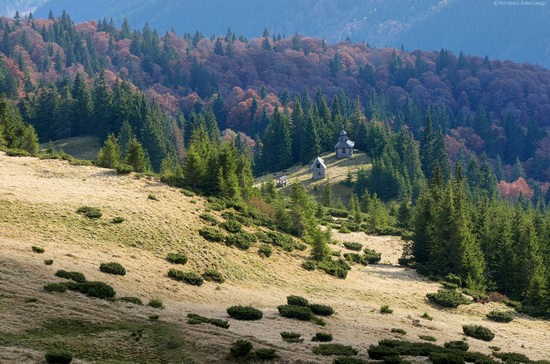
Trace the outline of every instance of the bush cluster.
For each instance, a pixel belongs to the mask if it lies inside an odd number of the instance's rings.
[[[277,357],[275,349],[265,348],[260,348],[262,349],[257,349],[256,348],[255,353],[258,359],[265,360],[269,360],[273,359]]]
[[[206,227],[199,230],[199,235],[203,236],[202,237],[208,241],[217,242],[222,242],[224,239],[224,235],[222,232],[215,228],[211,227]]]
[[[68,288],[67,287],[65,283],[51,283],[49,284],[48,284],[43,287],[45,291],[50,292],[66,292]]]
[[[500,359],[505,363],[529,363],[531,362],[529,358],[523,354],[514,352],[502,352],[494,351],[493,354],[496,358]]]
[[[375,264],[378,263],[381,259],[381,253],[377,252],[374,250],[367,248],[366,248],[363,250],[364,254],[363,258],[367,263],[371,264]]]
[[[305,339],[301,338],[301,334],[292,332],[280,332],[281,338],[282,336],[283,341],[296,343],[299,342],[303,342],[304,340]]]
[[[429,293],[426,295],[429,301],[444,307],[448,307],[455,308],[462,304],[469,304],[471,301],[465,297],[459,292],[454,290],[440,290],[436,293]]]
[[[328,259],[316,263],[316,267],[322,270],[326,273],[334,276],[338,278],[345,279],[349,270],[351,269],[350,265],[346,261],[342,259],[334,260],[328,260]]]
[[[488,328],[478,325],[463,325],[463,331],[466,336],[468,336],[481,340],[486,341],[490,341],[494,338],[495,334]]]
[[[350,250],[359,251],[363,248],[363,245],[361,243],[353,242],[344,242],[343,244],[345,248]]]
[[[225,230],[226,230],[231,233],[237,233],[241,231],[242,229],[242,224],[235,220],[228,220],[219,225],[221,225]]]
[[[385,360],[386,363],[388,359],[403,356],[429,356],[431,359],[434,353],[443,354],[449,354],[449,356],[437,356],[437,360],[441,360],[438,358],[448,358],[450,364],[455,362],[451,360],[459,360],[481,364],[497,364],[497,362],[486,355],[481,353],[464,351],[460,348],[456,347],[452,348],[446,348],[427,342],[408,342],[400,340],[390,340],[386,339],[379,341],[378,345],[371,345],[368,350],[369,358],[377,360]],[[457,359],[453,356],[457,356],[461,359]]]
[[[387,305],[382,305],[380,309],[380,313],[385,314],[389,314],[393,313],[393,309],[392,309]]]
[[[85,275],[79,272],[70,272],[63,270],[58,270],[55,274],[55,276],[62,278],[69,279],[76,282],[82,282],[86,281],[86,279]]]
[[[205,317],[195,314],[190,313],[187,315],[188,319],[188,323],[191,324],[197,324],[208,323],[213,325],[219,327],[227,329],[230,327],[230,324],[225,320],[209,318]]]
[[[224,283],[225,281],[222,274],[218,271],[214,269],[205,269],[205,270],[202,275],[202,276],[204,280],[219,283]]]
[[[461,355],[456,353],[448,352],[432,352],[434,353],[430,353],[429,357],[432,363],[435,364],[464,364],[465,362],[464,357]]]
[[[264,244],[261,245],[258,250],[258,254],[261,256],[270,257],[272,254],[272,247],[269,245],[264,243]]]
[[[401,335],[405,335],[406,333],[407,332],[403,329],[399,328],[393,328],[390,330],[392,333],[396,333]]]
[[[486,315],[487,318],[492,321],[499,322],[507,323],[512,321],[513,320],[513,316],[511,312],[505,312],[493,310]]]
[[[236,358],[243,357],[247,356],[251,351],[253,347],[253,345],[247,340],[239,339],[232,344],[230,350],[232,356]]]
[[[118,275],[122,275],[123,277],[126,273],[126,269],[119,263],[115,262],[110,262],[106,263],[101,263],[99,268],[101,272],[109,274]]]
[[[73,283],[68,285],[68,289],[74,290],[84,294],[90,297],[105,299],[113,298],[116,294],[115,290],[109,285],[103,282],[93,281],[91,282],[87,281],[85,282],[77,283]]]
[[[287,297],[287,304],[290,305],[306,307],[310,306],[309,305],[309,301],[306,299],[300,296],[292,295],[288,296]]]
[[[159,309],[163,309],[164,307],[164,305],[161,299],[157,298],[153,298],[152,300],[151,298],[147,305],[150,307]]]
[[[241,306],[237,305],[237,306],[228,307],[227,312],[232,318],[239,320],[260,320],[263,316],[263,312],[257,309],[250,306]]]
[[[331,306],[319,304],[310,304],[309,307],[314,314],[322,316],[331,316],[334,312],[333,308]]]
[[[46,259],[45,261],[44,259],[44,264],[47,265],[51,265],[53,264],[53,260],[51,259]]]
[[[456,340],[458,341],[452,341],[446,342],[444,343],[444,347],[448,349],[454,349],[466,352],[469,348],[469,344],[467,342],[460,340]]]
[[[169,270],[168,275],[171,278],[175,279],[175,280],[184,282],[191,285],[197,286],[201,286],[204,282],[204,281],[203,277],[198,274],[194,272],[184,272],[180,270],[174,269],[173,268]]]
[[[210,224],[214,226],[218,224],[218,222],[215,216],[212,215],[207,213],[202,213],[204,214],[199,215],[200,218],[205,221],[209,222]]]
[[[121,164],[116,165],[115,169],[117,173],[117,174],[124,175],[132,173],[134,170],[133,166],[126,164],[123,163]]]
[[[318,332],[312,337],[311,341],[325,342],[329,342],[333,340],[333,338],[332,334],[328,333]]]
[[[187,263],[188,259],[188,257],[182,253],[168,253],[166,257],[166,260],[171,263],[176,264],[184,265]]]
[[[353,347],[340,344],[331,343],[329,344],[321,344],[318,346],[313,348],[312,350],[314,354],[328,356],[330,355],[349,356],[357,355],[358,351]]]
[[[304,321],[312,320],[315,317],[309,307],[298,306],[290,305],[279,305],[277,308],[279,312],[283,317],[292,318]]]
[[[114,217],[111,219],[111,223],[115,224],[119,224],[125,221],[125,219],[123,217],[117,216],[118,217]]]
[[[73,358],[73,354],[70,352],[66,350],[61,350],[57,349],[59,350],[53,350],[47,351],[45,355],[45,359],[48,364],[68,364],[72,362]]]
[[[228,246],[234,246],[242,250],[246,250],[251,247],[252,243],[256,241],[256,235],[243,232],[238,233],[229,235],[225,238],[225,244]]]
[[[99,208],[88,206],[80,206],[82,207],[78,208],[76,212],[85,216],[88,218],[92,219],[96,219],[101,218],[102,214]]]

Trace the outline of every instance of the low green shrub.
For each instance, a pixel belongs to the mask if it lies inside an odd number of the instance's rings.
[[[180,270],[174,269],[173,268],[169,270],[168,275],[171,278],[175,279],[175,280],[184,282],[191,285],[197,286],[201,286],[204,282],[204,281],[203,277],[198,274],[194,272],[184,272]]]
[[[156,201],[159,201],[159,198],[154,194],[148,194],[148,199]]]
[[[206,268],[202,275],[202,276],[204,280],[219,283],[224,283],[225,281],[222,274],[218,271],[214,269],[210,269]]]
[[[265,241],[265,242],[275,246],[280,247],[284,250],[289,252],[293,251],[296,247],[294,240],[289,236],[288,235],[273,231],[269,231],[265,234],[267,234],[269,241]]]
[[[250,306],[232,306],[227,309],[227,313],[233,318],[239,320],[260,320],[263,316],[263,312],[257,309]]]
[[[336,260],[324,260],[317,263],[317,268],[322,270],[326,273],[334,276],[341,279],[345,279],[349,270],[351,269],[350,265],[346,261],[342,259]]]
[[[152,314],[154,315],[149,315],[148,318],[150,321],[155,321],[159,320],[160,316],[156,314]]]
[[[438,340],[434,337],[429,335],[418,335],[419,338],[426,341],[432,342],[436,342]]]
[[[234,246],[242,250],[246,250],[251,247],[252,243],[256,241],[255,235],[243,232],[229,235],[225,238],[225,244],[229,246]]]
[[[295,343],[302,342],[305,340],[302,337],[301,339],[301,334],[292,332],[280,332],[281,338],[282,336],[283,341]]]
[[[53,260],[51,259],[46,259],[45,261],[44,259],[44,264],[47,265],[51,265],[53,264]]]
[[[208,222],[212,225],[214,226],[218,224],[218,221],[215,216],[212,215],[207,213],[204,213],[198,216],[203,220]]]
[[[159,309],[163,309],[164,307],[164,305],[161,299],[157,298],[154,298],[150,300],[147,305],[150,307]]]
[[[393,313],[393,309],[392,309],[387,305],[382,305],[380,309],[380,313],[385,314],[389,314]]]
[[[363,259],[369,264],[374,264],[378,263],[381,259],[381,253],[377,252],[374,250],[367,248],[364,249],[364,254]]]
[[[330,316],[334,313],[334,309],[331,306],[319,304],[310,304],[309,307],[314,314],[322,316]]]
[[[493,310],[486,315],[487,318],[492,321],[499,322],[507,323],[512,321],[513,320],[513,316],[511,312],[505,312],[494,310]]]
[[[188,319],[188,323],[191,324],[195,324],[208,323],[218,327],[224,328],[226,329],[230,327],[230,324],[225,320],[209,318],[205,317],[195,314],[190,313],[187,315]]]
[[[529,363],[531,362],[529,358],[523,354],[515,352],[500,352],[496,351],[492,353],[496,358],[501,359],[503,362],[512,364],[512,363],[516,364],[517,363]]]
[[[258,250],[258,254],[261,256],[270,257],[272,254],[272,247],[269,245],[264,243],[264,244],[261,245]]]
[[[366,259],[361,255],[357,253],[344,253],[343,255],[346,260],[347,261],[351,263],[356,263],[366,265],[368,265],[368,263]]]
[[[45,355],[45,359],[48,364],[68,364],[72,362],[73,358],[73,354],[66,350],[55,349],[57,350],[51,350],[47,351]]]
[[[424,312],[421,316],[422,318],[432,321],[433,319],[432,315],[431,317],[427,312]]]
[[[521,302],[507,299],[508,300],[501,301],[507,306],[513,308],[517,310],[521,309],[522,307],[522,306]]]
[[[107,263],[101,263],[99,268],[101,272],[109,274],[118,275],[124,276],[126,274],[126,270],[120,263],[114,262],[109,262]]]
[[[260,348],[262,349],[257,349],[256,348],[255,353],[258,359],[263,360],[269,360],[273,359],[277,357],[275,349],[265,348]]]
[[[241,231],[242,229],[242,224],[235,220],[228,220],[224,222],[219,225],[224,228],[226,230],[231,233],[237,233]]]
[[[62,283],[52,283],[48,284],[43,287],[45,291],[50,292],[65,292],[67,291],[67,287],[66,284]]]
[[[230,350],[232,356],[236,358],[243,357],[247,356],[251,351],[253,347],[252,343],[251,343],[247,340],[239,339],[232,344]]]
[[[113,298],[116,294],[115,290],[109,285],[103,282],[94,281],[90,282],[86,280],[85,282],[77,283],[73,285],[68,285],[69,289],[77,291],[88,296],[103,299],[108,299]]]
[[[82,206],[76,210],[77,213],[81,214],[90,219],[99,219],[102,215],[102,214],[99,208],[88,206]]]
[[[63,270],[58,270],[55,274],[55,276],[62,278],[69,279],[76,282],[82,282],[86,281],[86,279],[85,275],[79,272],[70,272]]]
[[[436,293],[429,293],[426,295],[429,301],[444,307],[448,307],[455,308],[462,304],[469,304],[471,301],[462,295],[460,292],[452,290],[440,290]]]
[[[45,249],[41,247],[37,246],[32,246],[31,248],[34,253],[41,254],[45,252]]]
[[[444,347],[448,349],[454,349],[466,352],[469,348],[469,344],[467,342],[460,340],[456,340],[458,341],[452,341],[446,342],[444,343]]]
[[[494,338],[495,334],[489,329],[485,327],[478,325],[463,325],[463,331],[466,336],[468,336],[481,340],[486,341],[490,341]]]
[[[317,267],[317,263],[316,261],[311,259],[307,259],[302,263],[302,267],[307,270],[310,271],[312,271],[316,269]]]
[[[119,224],[125,221],[125,219],[123,217],[117,216],[118,217],[114,217],[111,219],[111,223],[115,224]]]
[[[353,242],[344,242],[343,244],[345,248],[350,250],[359,251],[363,248],[363,245],[361,243]]]
[[[115,168],[117,174],[124,175],[132,173],[134,170],[133,166],[126,164],[118,164]]]
[[[314,318],[312,311],[308,307],[289,305],[279,305],[277,308],[279,312],[283,317],[292,318],[304,321],[308,321]]]
[[[312,350],[314,354],[328,356],[330,355],[349,356],[357,355],[358,351],[353,347],[340,344],[331,343],[329,344],[321,344],[318,346],[313,348]]]
[[[122,297],[118,298],[118,301],[128,302],[137,305],[143,305],[143,304],[142,300],[136,297],[128,296],[124,296],[126,297]]]
[[[429,357],[432,363],[435,364],[464,364],[465,362],[463,356],[460,355],[456,353],[446,353],[432,352],[434,353],[430,353]]]
[[[502,362],[498,362],[487,355],[482,353],[476,352],[464,352],[463,355],[465,361],[469,363],[482,364],[499,364]]]
[[[311,341],[328,342],[332,341],[333,339],[333,338],[332,334],[328,333],[318,332],[312,337]]]
[[[201,236],[208,241],[217,242],[222,242],[224,239],[224,234],[219,230],[215,228],[211,227],[205,227],[199,230],[199,235]]]
[[[7,156],[12,157],[28,157],[32,155],[28,152],[28,151],[20,149],[14,148],[2,148],[2,152],[3,150],[5,152]]]
[[[167,254],[166,259],[169,262],[175,264],[185,265],[187,263],[188,259],[188,257],[182,253],[172,253],[172,252]]]
[[[358,358],[346,356],[341,356],[343,357],[338,357],[334,359],[332,364],[367,364],[368,362],[366,360]]]
[[[309,306],[309,304],[308,300],[300,296],[292,295],[288,296],[287,297],[287,304],[290,305],[305,307]]]
[[[400,328],[393,328],[390,330],[393,334],[394,333],[402,335],[406,335],[406,331]]]
[[[468,288],[464,288],[463,290],[462,288],[462,293],[472,297],[475,302],[481,303],[485,303],[489,302],[489,298],[487,294],[484,292],[477,290],[473,290]]]
[[[181,193],[188,197],[194,197],[196,194],[192,191],[182,188],[181,191]]]

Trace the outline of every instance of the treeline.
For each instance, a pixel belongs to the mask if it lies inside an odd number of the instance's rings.
[[[453,163],[461,154],[475,153],[479,158],[484,152],[492,165],[500,158],[505,176],[511,178],[511,167],[518,159],[528,178],[543,181],[550,181],[550,139],[544,130],[550,123],[549,114],[550,102],[547,97],[550,72],[539,67],[451,53],[445,50],[438,52],[407,51],[392,49],[373,49],[364,44],[340,43],[335,45],[297,34],[289,37],[269,34],[266,29],[260,38],[249,39],[237,35],[229,29],[225,35],[206,37],[198,31],[178,36],[171,32],[161,35],[147,25],[141,30],[133,30],[125,19],[120,28],[106,19],[74,25],[68,14],[63,13],[57,18],[51,13],[48,19],[18,18],[0,20],[2,60],[0,67],[0,91],[13,98],[28,94],[39,94],[61,79],[75,79],[80,72],[89,84],[104,69],[108,85],[113,86],[117,77],[138,86],[148,98],[175,117],[182,111],[188,118],[192,111],[202,108],[213,108],[220,128],[241,131],[252,137],[262,134],[267,125],[264,115],[271,116],[277,107],[287,109],[290,116],[294,111],[294,100],[304,93],[304,89],[321,90],[329,101],[343,93],[353,100],[358,99],[366,117],[388,123],[394,131],[405,126],[419,139],[425,113],[430,107],[435,131],[440,126],[448,141],[449,155]],[[336,118],[331,105],[329,116],[319,107],[319,115],[323,123]],[[292,160],[305,162],[306,156],[314,151],[300,153],[294,150]],[[322,131],[317,130],[322,144],[328,142]],[[308,119],[307,106],[301,103],[304,118]],[[340,102],[341,114],[345,116],[344,105]],[[63,127],[52,135],[64,134]]]

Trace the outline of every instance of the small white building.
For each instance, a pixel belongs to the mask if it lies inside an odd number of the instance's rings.
[[[342,130],[339,139],[338,143],[335,145],[336,159],[349,158],[353,156],[353,154],[354,142],[349,139],[345,130],[343,128]]]
[[[313,162],[313,163],[310,168],[312,172],[312,179],[315,180],[321,179],[325,178],[325,172],[327,168],[322,158],[318,156]]]
[[[276,181],[276,187],[282,187],[287,186],[288,179],[289,178],[285,175],[282,176],[277,178]]]

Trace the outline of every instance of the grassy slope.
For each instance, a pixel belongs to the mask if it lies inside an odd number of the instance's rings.
[[[53,144],[57,150],[62,150],[66,153],[78,159],[89,160],[96,160],[99,150],[103,143],[97,137],[89,136],[84,137],[77,137],[62,139],[53,142]],[[49,143],[44,143],[39,147],[43,150],[47,149]]]
[[[389,264],[367,267],[355,266],[344,282],[319,272],[307,272],[299,266],[308,251],[287,253],[277,250],[270,259],[258,257],[256,246],[245,252],[218,244],[205,242],[197,233],[203,224],[199,217],[206,207],[201,197],[188,197],[153,180],[129,176],[121,177],[108,170],[84,166],[70,166],[67,162],[29,158],[9,158],[0,152],[0,328],[0,362],[37,363],[43,358],[43,350],[56,346],[66,346],[76,353],[77,362],[138,363],[182,362],[195,363],[228,361],[228,346],[237,338],[245,337],[253,340],[255,347],[272,347],[277,349],[282,361],[294,363],[308,361],[331,363],[331,359],[312,355],[310,337],[316,332],[326,330],[334,335],[335,341],[355,346],[366,359],[368,346],[383,338],[401,337],[389,331],[394,327],[406,329],[408,340],[418,340],[418,335],[432,335],[442,342],[461,339],[461,325],[467,323],[483,324],[497,332],[497,337],[490,344],[469,339],[472,350],[490,352],[489,345],[524,353],[535,359],[545,359],[550,332],[548,323],[520,317],[509,324],[499,324],[486,321],[483,316],[494,308],[504,309],[496,304],[463,306],[455,310],[438,310],[426,303],[425,294],[437,290],[439,285],[427,281],[412,271],[394,265],[401,252],[401,241],[386,237],[368,237],[361,233],[334,235],[338,241],[358,241],[383,253],[382,261]],[[52,275],[59,269],[81,271],[90,280],[100,280],[111,284],[120,296],[137,296],[146,302],[152,298],[161,298],[167,307],[162,311],[120,302],[109,302],[88,298],[76,293],[48,294],[41,289],[44,284],[62,280]],[[328,326],[323,329],[312,324],[280,318],[275,308],[290,294],[303,295],[311,301],[333,305],[337,313],[327,320]],[[217,268],[228,280],[222,285],[207,282],[201,287],[190,286],[170,280],[165,275],[171,265],[162,259],[169,251],[183,251],[189,256],[189,263],[181,269],[200,272],[206,268]],[[250,304],[264,311],[264,319],[258,322],[241,322],[229,319],[232,326],[227,330],[208,325],[187,325],[185,317],[190,312],[210,317],[228,319],[225,309],[234,304]],[[129,272],[123,277],[106,275],[98,271],[99,263],[118,260]],[[87,220],[74,212],[82,205],[98,206],[104,216],[98,221]],[[278,335],[281,331],[301,332],[307,340],[302,344],[283,343]],[[433,321],[421,320],[421,326],[412,326],[412,320],[427,311],[434,317]],[[382,304],[389,304],[394,311],[393,315],[381,315],[378,311]],[[46,253],[37,255],[30,250],[32,245],[44,246]],[[110,219],[116,216],[125,217],[123,224],[111,224]],[[149,321],[148,315],[160,314],[160,321]],[[43,259],[54,259],[53,266],[44,266]],[[148,200],[148,194],[155,194],[160,201]]]

